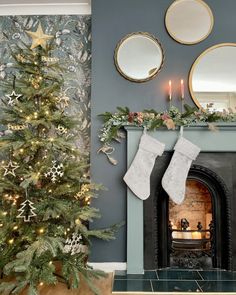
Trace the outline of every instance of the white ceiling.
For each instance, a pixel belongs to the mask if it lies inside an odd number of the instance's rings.
[[[60,14],[60,15],[67,14],[79,14],[77,15],[86,14],[91,14],[91,0],[33,0],[0,0],[0,15],[46,15],[55,14],[53,15]]]
[[[89,0],[68,0],[70,1],[62,0],[0,0],[0,5],[5,4],[5,5],[14,4],[20,5],[23,4],[43,4],[62,3],[66,4],[71,3],[81,4],[90,5],[91,3],[91,1]]]

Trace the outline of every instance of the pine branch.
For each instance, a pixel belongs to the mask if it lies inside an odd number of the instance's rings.
[[[91,236],[108,241],[110,240],[114,240],[115,239],[115,235],[117,231],[118,231],[120,227],[124,225],[124,223],[119,223],[121,224],[116,224],[108,228],[93,230],[89,230],[88,232],[88,236],[91,237]]]
[[[0,294],[5,295],[9,295],[16,287],[16,283],[12,282],[4,282],[0,283]]]

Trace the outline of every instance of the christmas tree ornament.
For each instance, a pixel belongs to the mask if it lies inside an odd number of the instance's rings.
[[[143,200],[147,199],[150,194],[150,177],[155,161],[156,157],[162,155],[164,151],[165,145],[154,138],[150,136],[145,131],[141,137],[138,150],[128,170],[123,178],[127,185],[132,191],[136,196]]]
[[[183,137],[181,136],[178,140],[174,148],[175,151],[170,163],[162,179],[162,185],[164,189],[172,200],[177,204],[181,204],[185,197],[186,181],[187,177],[192,161],[196,159],[200,151],[200,148]]]
[[[32,39],[32,44],[30,49],[33,49],[39,46],[42,46],[45,50],[46,48],[46,42],[54,37],[53,35],[48,35],[44,34],[43,30],[42,29],[41,23],[39,23],[39,24],[36,31],[34,32],[30,31],[26,31],[26,32]]]
[[[82,236],[77,234],[78,233],[73,233],[71,238],[67,238],[65,244],[63,251],[63,253],[70,253],[72,255],[79,253],[86,253],[87,247],[86,245],[81,244],[82,238]]]
[[[5,79],[6,75],[7,75],[5,70],[6,66],[5,64],[1,64],[0,67],[0,78],[1,80]]]
[[[52,161],[53,166],[49,169],[49,171],[44,174],[46,178],[47,177],[51,177],[51,180],[54,184],[57,180],[57,177],[62,177],[64,175],[63,168],[63,164],[61,163],[62,164],[57,164],[56,161]]]
[[[75,194],[74,197],[75,199],[80,200],[86,197],[88,197],[88,195],[91,191],[90,186],[90,184],[82,184],[80,191]]]
[[[16,94],[15,90],[13,90],[11,94],[6,94],[6,97],[9,99],[8,104],[8,105],[13,106],[18,102],[18,99],[23,95],[21,94]]]
[[[54,57],[42,56],[42,59],[41,60],[48,63],[55,63],[59,61],[59,58],[58,57]]]
[[[68,129],[61,125],[57,125],[59,126],[56,128],[57,133],[60,135],[62,135],[67,134],[68,130]]]
[[[26,62],[26,60],[24,56],[20,54],[17,54],[16,57],[17,61],[21,62],[22,63]]]
[[[35,183],[36,188],[41,189],[42,187],[42,183],[39,179],[36,184]]]
[[[34,205],[32,204],[34,203],[27,199],[20,205],[21,208],[17,210],[20,212],[16,217],[19,218],[24,218],[24,222],[29,222],[31,221],[30,218],[37,216],[35,212],[33,211],[37,209],[31,205]]]
[[[5,176],[9,174],[10,174],[15,177],[16,177],[15,170],[20,167],[21,166],[19,166],[15,164],[10,160],[8,164],[9,165],[3,166],[2,166],[5,171],[3,175]]]
[[[70,98],[64,95],[59,97],[58,96],[57,101],[62,109],[64,109],[69,106],[69,104]]]
[[[18,131],[26,129],[28,126],[27,124],[19,124],[17,125],[9,124],[8,125],[7,124],[8,130]]]

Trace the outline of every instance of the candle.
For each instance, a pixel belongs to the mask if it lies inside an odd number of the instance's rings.
[[[201,232],[195,231],[196,232],[192,232],[192,239],[201,239]]]
[[[181,79],[181,98],[183,101],[184,97],[184,81],[185,80]]]
[[[172,98],[172,82],[173,81],[169,80],[169,98],[170,102]]]

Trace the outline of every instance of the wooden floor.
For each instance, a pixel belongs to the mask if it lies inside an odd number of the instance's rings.
[[[68,290],[66,285],[62,283],[58,283],[54,286],[50,285],[51,286],[43,286],[39,287],[39,291],[40,295],[95,295],[83,280],[81,280],[80,288],[78,289],[72,289]],[[100,290],[100,295],[110,295],[112,294],[112,290],[114,277],[113,273],[108,273],[108,277],[97,280],[94,282],[98,290]],[[26,290],[20,293],[20,295],[27,295],[27,290]]]

